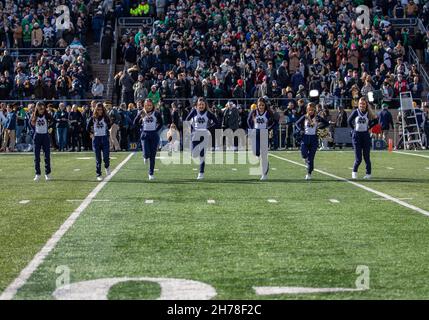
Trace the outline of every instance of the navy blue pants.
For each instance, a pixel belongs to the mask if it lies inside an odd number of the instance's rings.
[[[317,135],[304,135],[301,144],[301,152],[302,158],[306,160],[307,166],[307,170],[308,174],[312,174],[312,173],[314,169],[314,160],[318,146],[318,139]]]
[[[95,136],[93,139],[93,149],[95,153],[96,161],[96,173],[98,176],[101,175],[101,170],[102,160],[104,161],[105,167],[106,169],[110,167],[110,149],[109,138],[106,134],[106,136]]]
[[[268,153],[268,130],[266,129],[254,129],[253,134],[252,140],[252,144],[253,154],[257,157],[261,157],[261,162],[262,170],[263,174],[267,175],[269,170]],[[264,150],[262,157],[261,154],[261,139],[266,139],[266,144],[265,146],[266,150]]]
[[[143,155],[145,159],[149,159],[149,175],[153,175],[154,174],[155,162],[157,152],[160,140],[160,138],[157,132],[158,131],[147,131],[142,133],[141,138],[142,147],[143,151]]]
[[[35,167],[35,171],[37,175],[41,175],[40,161],[41,163],[40,153],[42,148],[44,153],[45,167],[45,174],[47,175],[51,173],[50,152],[50,139],[49,134],[35,134],[33,142],[34,142],[34,152],[35,160],[34,158]]]
[[[201,136],[199,140],[193,141],[192,142],[192,157],[196,158],[197,157],[201,158],[200,159],[200,167],[199,172],[204,174],[205,170],[205,149],[207,145],[206,141],[207,137]]]
[[[369,132],[356,132],[354,131],[352,135],[352,141],[355,153],[355,161],[353,169],[353,172],[358,172],[358,169],[362,161],[362,154],[366,164],[366,174],[370,175],[372,170],[371,167],[370,153],[371,147],[371,138]]]

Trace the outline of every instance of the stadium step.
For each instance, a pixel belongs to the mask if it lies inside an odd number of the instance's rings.
[[[108,90],[109,82],[108,84],[109,76],[109,69],[110,65],[106,64],[101,64],[100,55],[100,50],[99,46],[95,45],[90,45],[89,47],[88,45],[88,50],[92,58],[92,63],[93,77],[96,78],[96,77],[100,79],[104,86],[104,94],[106,94]]]

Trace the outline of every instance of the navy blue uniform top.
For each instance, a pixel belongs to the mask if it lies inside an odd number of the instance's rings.
[[[141,110],[137,115],[134,120],[134,126],[139,125],[141,126],[141,131],[144,132],[156,132],[160,130],[162,128],[163,124],[162,116],[161,116],[160,112],[156,111],[151,111],[153,112],[148,113],[143,117],[141,116],[142,112]]]
[[[306,135],[316,135],[318,129],[323,129],[329,126],[329,121],[318,115],[316,115],[312,118],[313,122],[311,126],[306,115],[304,115],[295,123],[295,127],[297,131],[302,133]]]
[[[369,120],[368,112],[367,111],[363,113],[358,109],[355,109],[351,114],[348,119],[347,121],[350,127],[356,132],[367,132],[378,123],[378,119]]]
[[[215,126],[219,126],[219,124],[218,120],[215,115],[207,110],[201,113],[195,108],[187,115],[185,122],[186,121],[192,122],[191,123],[191,130],[193,131],[206,130],[211,128]]]
[[[265,112],[261,114],[257,109],[250,112],[250,113],[247,120],[248,126],[251,129],[270,129],[272,128],[274,124],[274,120],[272,114],[266,110]]]

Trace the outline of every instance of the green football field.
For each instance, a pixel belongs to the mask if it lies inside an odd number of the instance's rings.
[[[120,278],[108,291],[108,299],[155,299],[161,296],[161,283],[144,278],[161,278],[193,280],[210,288],[214,299],[429,299],[429,152],[392,153],[372,152],[373,180],[349,182],[354,157],[351,151],[317,152],[316,169],[312,181],[304,181],[305,168],[298,152],[271,152],[269,181],[260,181],[258,176],[249,175],[249,164],[207,165],[205,181],[196,181],[196,164],[167,165],[157,162],[156,180],[149,182],[141,154],[112,153],[112,169],[121,165],[112,178],[101,186],[95,179],[95,165],[92,153],[62,153],[53,155],[53,181],[33,183],[33,158],[31,154],[0,154],[0,290],[1,298],[26,299],[54,299],[54,291],[68,279],[71,285],[97,279]],[[64,222],[74,213],[75,217],[61,236],[54,236]],[[293,294],[283,287],[307,288],[310,292]],[[333,292],[328,293],[310,291],[332,287]],[[173,285],[184,297],[190,292],[181,292],[175,281]],[[20,272],[30,264],[34,268],[29,272]],[[255,287],[266,287],[264,296]],[[361,178],[364,173],[364,163],[358,173]],[[356,290],[356,282],[366,285]],[[84,203],[84,210],[76,210]],[[337,288],[352,289],[342,292]]]

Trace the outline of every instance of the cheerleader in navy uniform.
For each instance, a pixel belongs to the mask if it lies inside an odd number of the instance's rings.
[[[162,117],[160,112],[156,111],[154,107],[153,101],[150,99],[146,99],[144,103],[144,108],[137,115],[134,121],[134,125],[141,125],[141,140],[143,155],[145,162],[149,159],[149,180],[153,180],[155,179],[154,175],[155,161],[158,148],[160,140],[159,131],[163,125]]]
[[[253,130],[249,133],[253,134],[252,144],[252,148],[253,152],[256,157],[261,158],[262,175],[260,180],[266,180],[268,173],[269,169],[268,154],[268,132],[274,124],[273,117],[272,113],[267,104],[266,100],[263,98],[259,98],[257,102],[257,108],[250,113],[247,120],[249,129]],[[266,142],[267,149],[264,155],[261,155],[261,133],[263,133],[263,129],[267,135],[263,134],[262,137],[266,137],[267,141]]]
[[[363,179],[371,179],[371,162],[370,158],[371,140],[369,130],[378,123],[378,120],[365,98],[361,97],[359,101],[358,108],[352,112],[348,120],[349,126],[353,129],[352,134],[352,141],[355,153],[355,161],[352,174],[352,179],[357,179],[358,168],[362,161],[362,154],[366,164],[366,174]]]
[[[300,133],[302,137],[301,144],[301,154],[307,166],[307,174],[305,178],[307,180],[311,180],[311,175],[314,169],[314,161],[316,153],[318,148],[319,142],[317,134],[317,129],[323,129],[329,126],[329,122],[320,116],[316,114],[316,106],[312,103],[308,103],[306,110],[306,114],[301,117],[295,124],[296,130]]]
[[[197,100],[197,106],[190,112],[185,120],[191,122],[192,138],[192,155],[194,158],[199,157],[200,159],[200,166],[198,175],[197,180],[201,180],[204,179],[205,165],[205,150],[207,147],[207,142],[209,138],[208,134],[211,127],[218,126],[219,122],[214,114],[208,111],[207,104],[203,97]]]
[[[103,160],[106,172],[106,176],[110,176],[110,153],[109,134],[109,130],[111,126],[111,122],[106,110],[102,103],[97,103],[94,111],[92,116],[87,125],[87,131],[89,132],[92,139],[92,146],[95,153],[96,161],[96,176],[97,181],[103,181],[101,166]]]
[[[35,109],[30,121],[32,127],[34,131],[33,141],[34,145],[34,149],[35,176],[34,181],[39,181],[41,176],[41,172],[40,163],[41,161],[40,154],[42,148],[44,153],[45,167],[45,178],[47,181],[51,179],[50,173],[51,175],[50,143],[50,139],[48,131],[49,127],[53,120],[52,116],[47,112],[46,107],[42,102],[38,102]]]

